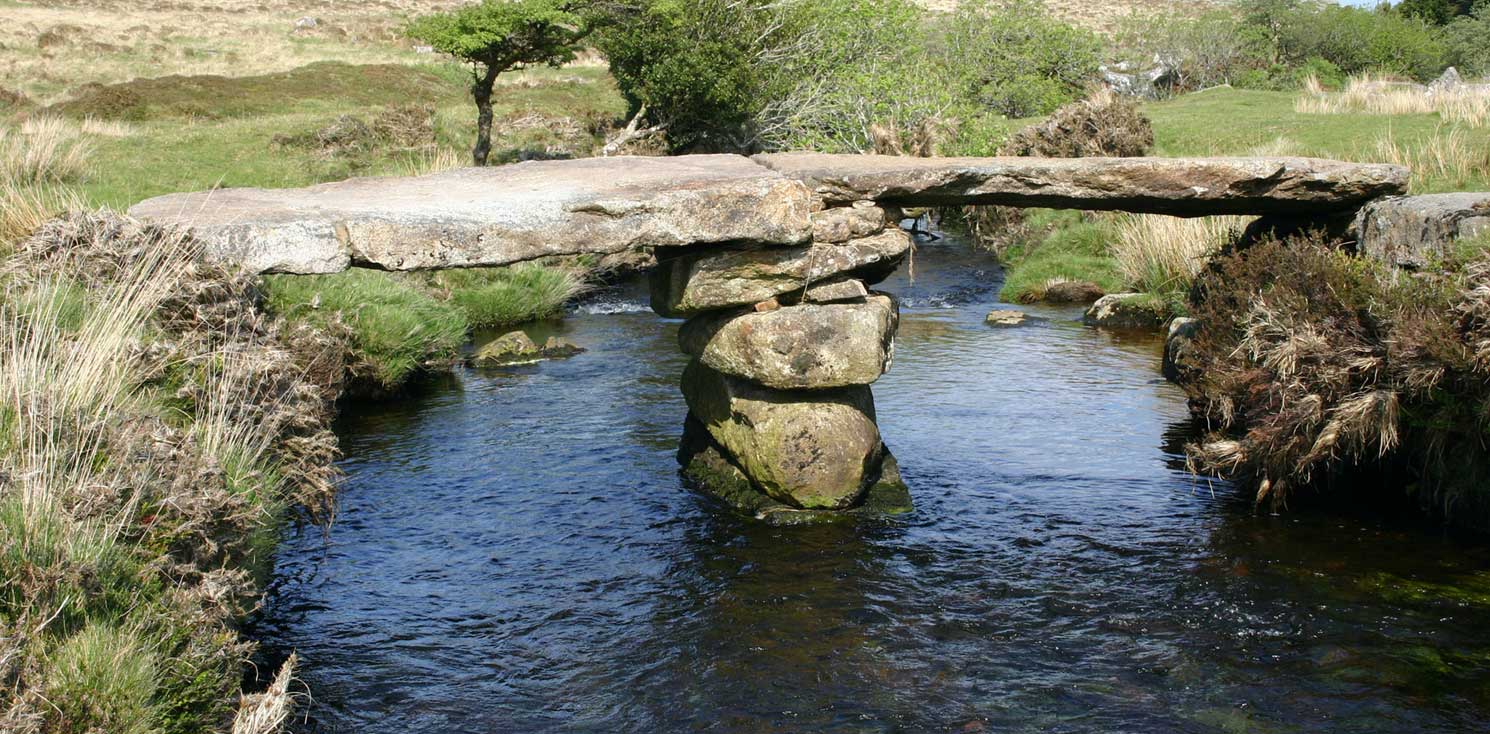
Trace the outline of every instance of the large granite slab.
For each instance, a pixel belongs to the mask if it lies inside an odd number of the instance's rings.
[[[334,273],[354,264],[396,270],[502,265],[553,255],[611,254],[644,247],[665,247],[743,241],[767,245],[803,244],[811,238],[810,197],[803,185],[735,155],[669,157],[621,157],[523,163],[499,167],[458,169],[419,177],[362,178],[299,189],[273,190],[246,188],[168,195],[144,201],[130,209],[130,215],[151,222],[190,225],[215,257],[237,262],[257,272]]]
[[[1375,198],[1406,192],[1409,170],[1386,164],[1361,164],[1293,157],[1234,158],[920,158],[868,155],[837,155],[809,153],[755,155],[756,162],[803,182],[829,205],[867,199],[898,206],[948,206],[973,204],[1125,211],[1186,216],[1238,214],[1303,214],[1354,209]]]

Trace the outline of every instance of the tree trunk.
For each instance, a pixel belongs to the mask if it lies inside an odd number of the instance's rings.
[[[472,86],[472,93],[478,110],[477,131],[477,140],[472,152],[474,165],[485,166],[491,149],[491,131],[493,120],[493,114],[491,100],[494,84],[499,68],[496,64],[488,64],[484,74],[477,77]]]

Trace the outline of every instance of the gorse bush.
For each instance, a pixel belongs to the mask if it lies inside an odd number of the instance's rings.
[[[1490,411],[1490,256],[1483,245],[1467,247],[1440,268],[1415,275],[1391,272],[1379,263],[1353,258],[1318,239],[1267,242],[1221,258],[1198,280],[1191,308],[1202,324],[1195,340],[1197,378],[1186,384],[1194,409],[1216,432],[1188,449],[1195,469],[1241,478],[1255,485],[1258,501],[1282,504],[1295,492],[1323,486],[1355,469],[1367,469],[1405,488],[1425,504],[1467,523],[1483,525],[1490,520],[1490,494],[1486,490],[1486,418]]]

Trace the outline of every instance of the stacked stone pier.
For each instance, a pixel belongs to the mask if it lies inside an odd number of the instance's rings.
[[[871,505],[884,511],[909,506],[903,482],[879,435],[871,386],[891,365],[900,310],[894,297],[870,289],[891,274],[911,249],[910,236],[889,222],[889,213],[869,200],[811,212],[812,241],[789,247],[743,244],[730,249],[713,248],[662,259],[652,275],[652,307],[662,315],[688,318],[679,331],[680,346],[692,359],[681,380],[689,412],[680,459],[687,474],[702,488],[751,513],[780,522],[800,518],[800,511],[841,511],[859,507],[873,493]]]
[[[1405,191],[1408,172],[1401,167],[1285,157],[1169,159],[908,158],[809,154],[721,155],[530,162],[501,167],[453,170],[419,177],[358,179],[293,190],[229,189],[163,196],[140,203],[129,212],[142,220],[191,227],[211,255],[253,271],[297,274],[334,273],[352,266],[408,270],[504,265],[555,256],[653,253],[652,305],[660,315],[683,318],[679,347],[692,358],[681,383],[689,410],[680,457],[687,475],[731,504],[777,523],[848,512],[904,509],[910,504],[895,461],[881,439],[870,386],[891,366],[899,314],[894,297],[874,290],[904,259],[912,241],[894,223],[896,208],[982,204],[1133,211],[1181,216],[1255,214],[1310,222],[1349,219],[1367,205],[1370,223],[1389,219],[1370,202]]]

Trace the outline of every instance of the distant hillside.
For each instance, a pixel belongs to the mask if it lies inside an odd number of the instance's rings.
[[[1111,30],[1120,18],[1134,13],[1149,14],[1188,15],[1227,5],[1227,0],[1045,0],[1045,4],[1054,14],[1077,25],[1101,32]],[[946,11],[956,7],[958,0],[917,0],[920,4],[933,10]]]

